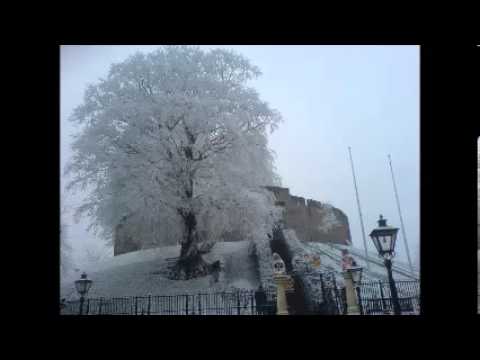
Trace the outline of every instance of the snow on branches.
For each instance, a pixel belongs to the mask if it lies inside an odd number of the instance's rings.
[[[101,228],[108,239],[117,225],[126,220],[131,235],[143,242],[162,243],[161,229],[179,228],[180,242],[193,244],[205,240],[216,240],[220,234],[233,226],[242,227],[246,236],[253,231],[253,219],[262,219],[262,211],[268,213],[274,207],[259,187],[277,183],[272,154],[267,145],[267,131],[273,131],[281,119],[280,114],[260,99],[258,93],[246,85],[247,81],[260,75],[260,71],[241,55],[225,50],[203,51],[196,47],[182,46],[165,46],[150,54],[137,53],[121,63],[113,64],[107,77],[86,89],[83,104],[76,108],[71,119],[83,127],[73,145],[74,158],[65,171],[73,175],[70,187],[92,188],[87,200],[77,211],[90,214],[95,225]],[[265,206],[253,206],[258,200],[259,195]]]

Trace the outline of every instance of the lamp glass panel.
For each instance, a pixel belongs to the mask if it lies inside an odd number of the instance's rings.
[[[76,290],[81,294],[84,294],[86,289],[86,285],[84,280],[77,280],[75,283]]]
[[[392,246],[391,244],[392,248],[392,252],[394,250],[397,236],[397,232],[394,232],[392,235]]]
[[[75,285],[76,289],[79,294],[84,295],[88,292],[92,284],[92,280],[85,279],[82,279],[75,281]]]
[[[356,269],[352,269],[352,278],[354,283],[359,283],[361,280],[362,272],[362,268],[354,268]]]
[[[85,291],[87,294],[90,289],[92,284],[92,281],[91,280],[87,280],[85,286]]]
[[[382,247],[382,251],[385,252],[390,252],[391,250],[392,239],[390,235],[383,235],[382,238],[382,243],[381,241]]]
[[[378,250],[376,251],[380,251],[381,248],[380,247],[379,239],[377,235],[373,234],[372,233],[371,237],[376,249]]]

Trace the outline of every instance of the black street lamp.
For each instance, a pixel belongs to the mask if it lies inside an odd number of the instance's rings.
[[[398,298],[398,295],[392,273],[392,259],[395,255],[394,251],[397,234],[399,229],[387,225],[387,222],[381,214],[378,223],[378,228],[375,228],[370,234],[376,248],[380,256],[384,258],[384,263],[387,270],[389,283],[393,305],[394,313],[396,315],[401,315],[401,310]]]
[[[75,285],[76,289],[80,296],[80,307],[79,314],[81,315],[83,314],[83,310],[84,298],[87,294],[92,284],[92,280],[88,279],[87,278],[87,273],[83,272],[80,279],[75,281]]]

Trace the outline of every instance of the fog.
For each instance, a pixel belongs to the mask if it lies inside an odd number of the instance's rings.
[[[377,224],[379,213],[388,219],[389,225],[400,226],[387,155],[391,155],[412,261],[418,257],[419,235],[419,47],[415,46],[213,46],[204,45],[204,49],[221,47],[235,50],[248,58],[261,69],[263,75],[250,83],[269,104],[280,112],[284,119],[278,130],[269,136],[270,147],[276,152],[276,166],[284,187],[290,188],[291,194],[330,203],[345,212],[349,219],[353,243],[356,247],[364,248],[347,146],[351,146],[369,249],[374,250],[368,235]],[[86,86],[107,75],[110,64],[122,61],[137,51],[150,52],[158,46],[61,46],[61,172],[71,156],[71,136],[79,131],[68,119],[75,107],[81,103]],[[75,223],[72,210],[81,203],[84,193],[68,193],[64,190],[66,179],[62,174],[61,184],[63,221],[68,225],[68,240],[73,247],[75,260],[80,263],[86,248],[94,249],[111,255],[112,251],[105,248],[101,240],[86,230],[87,218]],[[406,260],[404,244],[400,231],[396,256]]]

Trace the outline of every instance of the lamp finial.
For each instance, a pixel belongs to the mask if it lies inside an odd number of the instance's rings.
[[[387,226],[386,222],[388,221],[382,217],[384,216],[380,214],[378,222],[379,227],[383,227]]]

